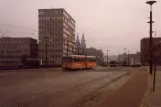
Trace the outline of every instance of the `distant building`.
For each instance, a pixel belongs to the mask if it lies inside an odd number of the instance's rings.
[[[127,62],[127,53],[123,54],[119,54],[117,60],[122,66],[124,63],[124,66]]]
[[[131,65],[141,65],[141,57],[140,52],[135,53],[137,54],[130,54],[127,60],[128,60],[128,63],[126,64]]]
[[[89,48],[86,48],[85,53],[86,55],[91,56],[95,56],[97,58],[97,62],[100,63],[104,62],[104,55],[102,50],[101,49],[91,48],[93,47]]]
[[[47,40],[47,42],[47,64],[50,66],[57,65],[61,65],[62,60],[62,56],[65,55],[74,54],[75,52],[75,21],[69,14],[66,10],[62,8],[57,8],[59,9],[39,9],[39,16],[38,14],[39,20],[39,57],[42,61],[42,65],[46,65],[46,55],[45,57],[46,51],[45,44]],[[46,36],[46,40],[45,38]]]
[[[0,68],[3,67],[16,67],[23,66],[23,57],[30,58],[37,58],[38,56],[38,47],[37,40],[32,38],[27,37],[21,38],[23,37],[13,37],[15,38],[9,37],[3,37],[1,38],[0,39]]]
[[[124,53],[126,54],[120,54],[117,59],[118,62],[122,65],[129,65],[140,64],[141,62],[141,56],[140,52],[136,52],[135,54],[130,54]]]
[[[144,64],[142,65],[149,64],[149,38],[145,38],[141,39],[141,48],[140,46],[141,50],[140,48],[141,52],[141,63]],[[154,47],[155,47],[157,42],[161,41],[161,37],[156,37],[152,39],[153,41],[153,54],[155,54]],[[157,57],[157,62],[160,66],[161,64],[161,53],[160,51]],[[159,50],[161,49],[161,45],[157,45]]]

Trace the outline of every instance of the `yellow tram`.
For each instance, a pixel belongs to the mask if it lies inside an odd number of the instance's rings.
[[[62,68],[65,69],[90,69],[96,67],[96,57],[95,56],[91,56],[77,55],[70,55],[68,56],[63,56],[62,59]]]

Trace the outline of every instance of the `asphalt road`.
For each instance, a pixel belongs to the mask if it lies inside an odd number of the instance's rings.
[[[83,99],[89,96],[95,92],[106,87],[107,86],[111,84],[115,81],[119,81],[120,78],[126,75],[126,74],[129,70],[121,68],[106,68],[98,67],[92,70],[72,71],[63,71],[60,69],[50,69],[44,70],[46,69],[36,70],[27,70],[9,71],[0,72],[0,107],[54,107],[71,107],[77,102],[79,102]],[[118,71],[119,72],[114,72],[114,71]]]

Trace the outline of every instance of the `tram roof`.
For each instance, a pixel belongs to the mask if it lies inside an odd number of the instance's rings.
[[[65,57],[74,57],[85,58],[83,57],[92,58],[97,58],[95,56],[91,56],[79,55],[69,55],[67,56],[62,56]]]

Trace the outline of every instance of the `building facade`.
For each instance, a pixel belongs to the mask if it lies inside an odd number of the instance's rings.
[[[119,54],[117,60],[118,61],[120,65],[125,65],[129,66],[137,64],[135,65],[141,65],[141,53],[139,52],[137,52],[133,54],[126,54],[128,53],[123,54]]]
[[[86,48],[85,51],[85,55],[90,56],[95,56],[97,58],[97,62],[100,64],[102,64],[104,61],[104,55],[102,50],[101,49],[91,48],[93,47],[89,48]]]
[[[149,64],[149,38],[144,38],[142,39],[141,40],[140,46],[141,54],[141,62],[144,66],[145,65]],[[152,51],[153,55],[154,55],[156,51],[155,50],[156,46],[158,48],[158,52],[161,48],[161,45],[157,45],[157,43],[161,41],[161,37],[156,37],[152,39],[153,43],[152,42],[153,45],[152,50],[153,48],[153,53]],[[157,56],[157,62],[160,66],[161,64],[161,52],[159,52]]]
[[[14,38],[9,37],[4,37],[0,38],[0,67],[16,67],[23,66],[23,62],[22,59],[25,55],[28,58],[37,58],[38,56],[38,46],[37,41],[38,40],[27,37],[23,38],[16,37]]]
[[[137,54],[129,54],[129,56],[127,58],[127,64],[131,66],[136,65],[141,65],[141,57],[140,52],[135,53]]]
[[[75,21],[64,9],[60,8],[61,9],[39,9],[39,57],[42,61],[42,64],[45,65],[47,65],[46,64],[50,66],[55,65],[61,65],[62,57],[64,55],[74,54],[75,52]],[[46,57],[47,54],[47,59]]]

